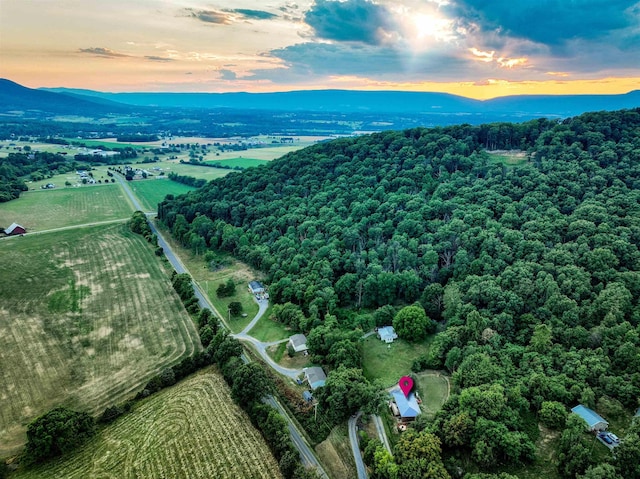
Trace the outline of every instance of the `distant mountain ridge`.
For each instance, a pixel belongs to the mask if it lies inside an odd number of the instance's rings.
[[[225,108],[258,110],[340,112],[347,113],[364,112],[428,114],[447,113],[506,113],[536,115],[571,116],[590,111],[615,110],[640,107],[640,90],[618,95],[525,95],[501,97],[482,101],[445,93],[393,91],[327,90],[308,90],[267,93],[135,93],[112,93],[61,88],[50,88],[45,91],[70,94],[79,97],[99,98],[136,106],[199,108]]]
[[[54,92],[41,89],[31,89],[6,79],[0,79],[0,112],[5,113],[13,111],[26,111],[33,110],[65,115],[73,114],[80,115],[87,114],[91,115],[123,112],[131,110],[131,106],[98,98],[92,98],[88,96],[72,95],[61,92]]]
[[[436,116],[440,114],[455,115],[460,114],[489,115],[502,114],[506,121],[517,121],[522,117],[546,116],[553,117],[564,117],[577,115],[588,111],[615,110],[640,107],[640,90],[618,95],[559,95],[511,96],[482,101],[444,93],[393,91],[325,90],[308,90],[268,93],[147,93],[143,92],[112,93],[78,89],[58,88],[31,89],[6,79],[0,79],[0,113],[35,110],[56,114],[95,115],[136,111],[141,107],[218,109],[332,113],[356,114],[363,113],[426,115]]]

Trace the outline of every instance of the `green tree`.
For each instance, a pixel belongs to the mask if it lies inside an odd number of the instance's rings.
[[[95,433],[95,421],[88,413],[74,411],[63,407],[58,407],[36,419],[27,427],[27,436],[26,455],[32,460],[38,462],[67,453],[81,444]]]
[[[238,316],[242,313],[243,309],[242,303],[241,303],[237,301],[232,301],[229,305],[229,311],[232,316]]]
[[[338,424],[361,409],[366,412],[375,412],[380,404],[380,390],[370,383],[362,374],[362,370],[354,368],[346,368],[342,366],[329,373],[324,387],[318,389],[315,394],[319,404],[319,409],[332,424]]]
[[[423,308],[417,305],[403,307],[395,316],[393,320],[393,326],[399,337],[412,341],[419,341],[425,338],[427,334],[432,333],[435,329],[435,323],[427,317]]]
[[[272,382],[267,376],[262,367],[255,362],[242,365],[236,372],[236,376],[232,388],[232,394],[237,403],[244,407],[253,402],[258,402],[273,390]]]
[[[553,429],[560,429],[564,428],[568,414],[564,405],[556,401],[544,401],[539,414],[540,420],[544,425]]]

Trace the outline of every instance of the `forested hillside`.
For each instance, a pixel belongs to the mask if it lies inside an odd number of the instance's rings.
[[[266,166],[228,175],[188,195],[166,200],[159,207],[160,217],[183,243],[195,249],[205,246],[226,250],[268,273],[271,295],[276,302],[299,304],[309,319],[294,325],[303,330],[326,327],[320,323],[330,314],[346,319],[345,310],[421,303],[429,317],[443,324],[430,351],[414,367],[448,368],[460,395],[455,393],[430,427],[441,438],[445,456],[454,463],[462,454],[483,470],[533,460],[537,427],[527,427],[532,415],[545,418],[560,403],[559,410],[580,403],[621,414],[620,409],[638,407],[640,384],[640,109],[586,114],[559,122],[541,119],[524,123],[407,130],[339,140],[294,152]],[[571,423],[564,433],[557,458],[559,472],[568,478],[583,473],[595,460],[579,437],[569,435]],[[517,150],[526,152],[522,163],[510,167],[486,150]],[[621,474],[630,456],[625,442],[613,464]],[[551,425],[564,429],[563,417]]]

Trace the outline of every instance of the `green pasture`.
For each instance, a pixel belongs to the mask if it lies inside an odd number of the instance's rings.
[[[123,224],[72,229],[11,239],[0,240],[0,262],[5,270],[14,273],[0,275],[0,382],[3,386],[0,420],[0,458],[13,452],[24,443],[26,423],[55,406],[65,405],[96,414],[131,395],[164,367],[174,364],[201,347],[192,319],[185,310],[152,248],[140,235],[135,235]]]
[[[157,206],[168,194],[175,195],[180,195],[196,189],[193,187],[164,178],[165,179],[156,179],[136,180],[128,183],[134,193],[145,208],[145,211],[157,211]]]
[[[111,149],[118,148],[124,148],[129,147],[138,150],[158,147],[154,144],[146,143],[128,143],[124,142],[122,143],[115,141],[96,140],[72,138],[65,138],[72,146],[76,147],[80,146],[84,146],[88,148],[94,148],[103,147]]]
[[[15,221],[25,227],[28,232],[33,232],[51,229],[128,218],[134,209],[118,183],[106,185],[89,185],[78,187],[60,187],[50,190],[41,190],[25,192],[18,199],[0,204],[0,226],[8,226]]]
[[[227,175],[230,171],[226,169],[215,168],[187,163],[180,163],[179,160],[175,160],[161,159],[161,161],[149,164],[141,165],[136,165],[139,167],[143,167],[151,172],[155,175],[160,173],[160,171],[155,171],[151,169],[157,167],[167,176],[172,172],[179,175],[205,179],[208,181]]]
[[[365,339],[361,344],[363,356],[363,374],[370,380],[379,379],[382,383],[383,387],[387,388],[396,384],[401,377],[410,373],[413,361],[421,355],[426,353],[432,340],[432,336],[421,342],[417,343],[411,343],[401,339],[397,339],[391,344],[384,343],[375,334]]]

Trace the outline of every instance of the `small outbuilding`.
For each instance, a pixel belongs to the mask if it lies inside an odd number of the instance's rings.
[[[377,332],[379,337],[383,342],[387,343],[391,343],[399,337],[392,326],[387,326],[379,328]]]
[[[311,392],[306,390],[302,392],[302,395],[303,399],[307,402],[312,402],[313,400],[313,396]]]
[[[292,347],[295,352],[300,352],[308,350],[306,343],[306,336],[303,334],[296,334],[291,336],[287,344]]]
[[[415,395],[412,391],[407,397],[400,389],[396,388],[390,392],[393,399],[391,407],[393,412],[395,413],[397,407],[398,414],[402,420],[413,420],[421,413],[420,408]],[[395,403],[396,408],[392,407]]]
[[[252,281],[247,285],[249,286],[249,290],[252,294],[256,295],[265,293],[265,289],[263,285],[258,281]]]
[[[326,381],[326,375],[321,367],[309,367],[303,369],[305,376],[305,378],[312,390],[314,390],[325,385]]]
[[[581,417],[586,423],[589,431],[602,431],[606,430],[609,424],[608,422],[594,411],[590,409],[583,405],[578,405],[571,409],[571,411]]]
[[[4,230],[5,234],[9,236],[25,234],[26,233],[26,229],[20,225],[16,223],[12,223],[9,227]]]

